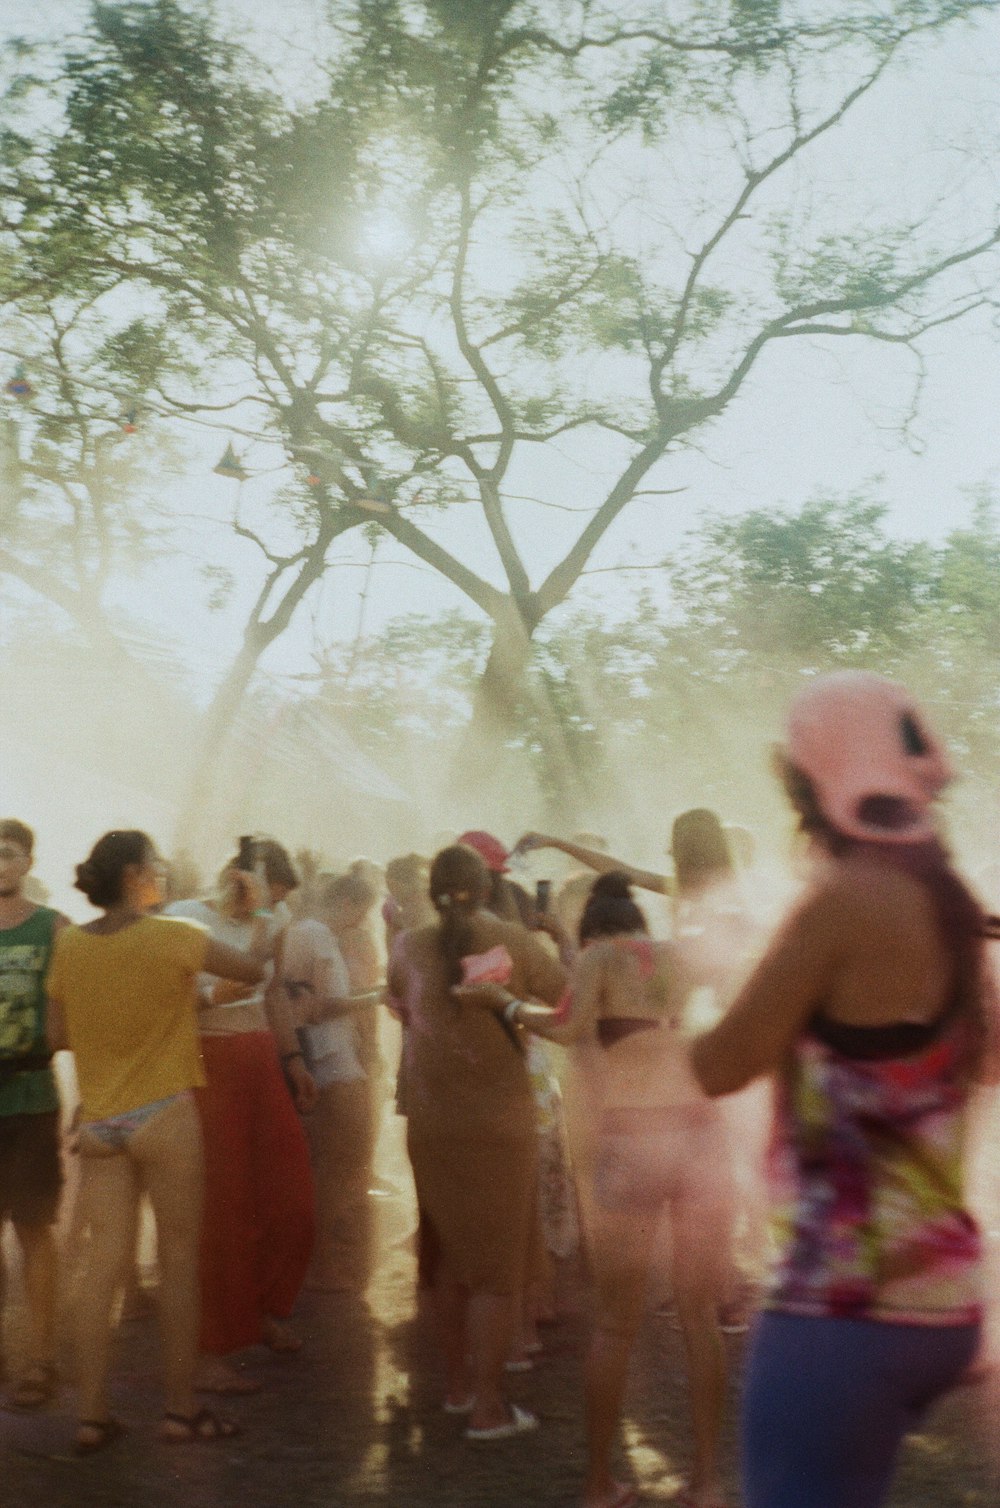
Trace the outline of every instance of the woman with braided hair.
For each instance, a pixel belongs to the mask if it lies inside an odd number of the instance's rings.
[[[564,992],[565,972],[529,932],[484,910],[489,893],[489,874],[477,852],[457,844],[438,853],[430,871],[430,896],[439,920],[400,937],[389,964],[389,989],[393,1008],[405,1022],[408,1141],[425,1241],[434,1254],[430,1280],[447,1377],[446,1411],[469,1414],[468,1439],[497,1440],[537,1427],[536,1417],[508,1404],[504,1392],[504,1365],[510,1350],[537,1185],[537,1138],[533,1097],[519,1030],[453,995],[453,988],[481,971],[484,956],[518,994],[554,1004]]]

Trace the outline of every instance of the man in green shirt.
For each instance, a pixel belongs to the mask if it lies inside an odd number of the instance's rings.
[[[62,1179],[59,1149],[59,1100],[45,1035],[45,978],[55,932],[68,919],[52,909],[32,903],[24,894],[24,883],[32,865],[34,836],[30,828],[13,818],[0,820],[0,1221],[11,1219],[21,1251],[28,1324],[23,1367],[8,1397],[8,1404],[21,1409],[39,1408],[55,1393],[55,1325],[57,1260],[52,1228],[57,1216]],[[0,1306],[3,1300],[2,1271],[0,1267]]]

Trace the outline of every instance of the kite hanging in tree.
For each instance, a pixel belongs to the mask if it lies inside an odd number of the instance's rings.
[[[230,442],[226,447],[224,454],[213,469],[215,474],[242,482],[247,479],[248,474]]]
[[[28,378],[24,362],[17,362],[13,376],[6,382],[5,391],[10,395],[22,399],[27,399],[33,396],[34,392],[33,386]]]

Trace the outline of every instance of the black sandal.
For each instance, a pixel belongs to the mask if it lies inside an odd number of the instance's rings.
[[[78,1430],[88,1430],[94,1432],[95,1438],[90,1440],[75,1439],[73,1449],[76,1456],[87,1456],[101,1451],[115,1442],[126,1433],[126,1426],[112,1416],[101,1420],[84,1419],[78,1420]]]
[[[163,1422],[181,1426],[188,1432],[184,1435],[161,1434],[161,1440],[169,1444],[180,1444],[196,1442],[210,1443],[234,1438],[241,1433],[240,1427],[232,1420],[219,1415],[206,1407],[190,1416],[168,1411],[163,1414]]]

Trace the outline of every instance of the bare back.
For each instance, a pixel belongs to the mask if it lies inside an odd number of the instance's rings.
[[[592,1043],[592,1061],[601,1082],[604,1106],[656,1107],[684,1103],[702,1096],[690,1068],[680,1029],[684,1003],[680,971],[672,945],[633,936],[596,940],[579,957],[573,987],[573,1014],[579,1030],[578,1039]]]

